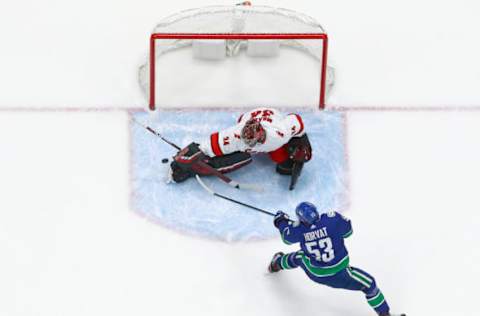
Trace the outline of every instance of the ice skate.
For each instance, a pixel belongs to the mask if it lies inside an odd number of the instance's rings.
[[[280,271],[281,269],[280,265],[276,263],[277,259],[285,254],[282,252],[278,252],[276,253],[275,253],[268,267],[269,274],[270,273],[275,273]]]

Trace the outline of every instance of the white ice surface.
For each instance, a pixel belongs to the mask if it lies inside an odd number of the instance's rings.
[[[82,112],[84,108],[138,107],[146,105],[137,87],[136,69],[146,56],[148,32],[162,16],[190,7],[213,3],[205,1],[67,1],[43,0],[2,3],[0,14],[0,264],[0,315],[16,316],[59,315],[273,315],[320,314],[328,316],[373,314],[360,294],[319,287],[306,279],[299,270],[272,277],[262,275],[273,251],[295,249],[282,245],[279,239],[250,243],[226,243],[189,237],[149,222],[132,212],[129,203],[129,168],[128,115],[122,111]],[[412,315],[477,316],[477,291],[480,236],[478,232],[480,203],[478,198],[480,113],[475,111],[417,112],[347,111],[348,145],[351,190],[349,215],[353,221],[355,232],[348,244],[353,264],[373,273],[394,310],[404,311]],[[329,105],[348,106],[478,106],[480,72],[478,34],[478,1],[408,1],[397,2],[374,0],[341,2],[286,0],[263,2],[288,7],[312,15],[324,24],[331,38],[330,55],[337,70],[337,83]],[[81,110],[54,112],[3,111],[20,108],[75,108]]]

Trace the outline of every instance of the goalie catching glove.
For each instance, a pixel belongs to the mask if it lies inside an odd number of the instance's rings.
[[[293,137],[286,145],[286,150],[288,154],[288,159],[281,163],[277,164],[276,170],[279,174],[286,175],[290,175],[291,179],[289,187],[289,190],[293,190],[295,187],[299,177],[303,168],[304,163],[310,160],[312,156],[312,149],[307,135],[306,133],[299,137]]]
[[[306,133],[300,137],[293,137],[287,144],[287,149],[289,156],[289,158],[296,162],[306,162],[310,160],[312,156],[312,148]]]
[[[197,175],[207,176],[212,175],[212,170],[198,163],[200,161],[206,163],[211,167],[223,173],[226,173],[237,169],[251,162],[251,156],[247,153],[237,152],[227,155],[212,158],[204,154],[199,148],[199,144],[193,142],[176,154],[170,166],[171,170],[171,176],[174,182],[182,182],[193,176]]]
[[[276,170],[279,174],[286,175],[292,175],[292,170],[295,163],[303,165],[304,162],[308,162],[312,157],[312,149],[307,135],[306,133],[300,137],[294,137],[286,144],[286,148],[288,155],[288,159],[281,163],[277,164]]]

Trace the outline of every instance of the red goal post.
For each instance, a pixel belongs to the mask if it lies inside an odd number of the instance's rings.
[[[156,75],[156,41],[159,40],[241,40],[318,40],[322,42],[322,53],[320,65],[320,92],[318,104],[320,109],[325,108],[325,102],[327,86],[326,82],[327,78],[327,65],[328,43],[328,37],[326,33],[286,33],[282,34],[264,33],[231,33],[227,34],[213,33],[204,34],[198,33],[153,33],[150,38],[149,71],[149,106],[150,110],[155,110],[156,103],[155,101],[156,93],[155,89]]]

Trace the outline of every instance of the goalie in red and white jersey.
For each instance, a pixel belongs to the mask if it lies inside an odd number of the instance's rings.
[[[172,178],[175,182],[181,182],[198,173],[191,168],[191,163],[197,159],[201,154],[201,159],[216,169],[224,173],[238,169],[251,162],[251,154],[262,153],[268,153],[269,157],[277,164],[276,171],[281,174],[298,177],[304,162],[309,161],[312,153],[311,146],[307,136],[302,118],[297,114],[291,114],[285,115],[275,109],[269,108],[258,108],[240,115],[236,125],[219,132],[215,132],[199,144],[192,143],[180,152],[171,164]],[[196,159],[189,159],[195,157]]]

